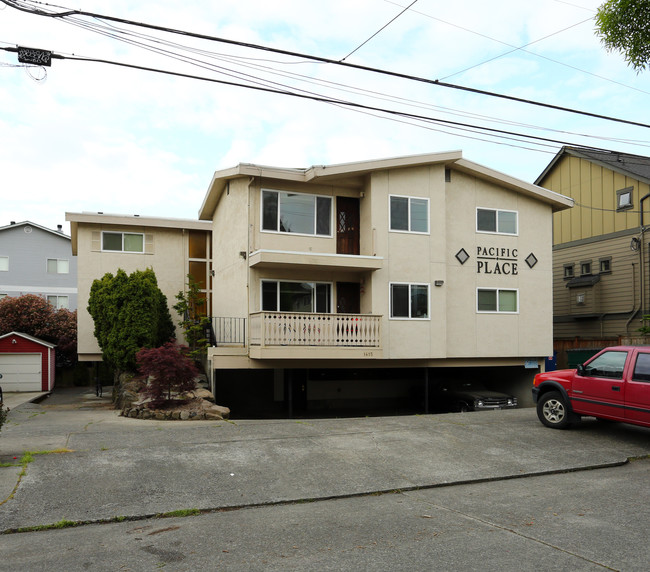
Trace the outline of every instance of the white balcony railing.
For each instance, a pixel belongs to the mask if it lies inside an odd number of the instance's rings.
[[[314,346],[337,347],[368,347],[377,348],[381,347],[381,316],[361,314],[327,314],[280,312],[258,312],[250,315],[250,346]]]

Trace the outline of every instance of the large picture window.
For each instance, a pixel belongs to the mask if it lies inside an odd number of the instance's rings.
[[[429,319],[429,284],[396,283],[390,284],[390,318],[417,319]]]
[[[429,233],[429,200],[424,198],[397,196],[390,196],[390,229],[393,231],[399,231],[419,233]]]
[[[132,252],[144,252],[144,234],[113,232],[102,232],[102,250],[107,251]]]
[[[516,235],[518,232],[518,213],[515,211],[511,211],[481,208],[477,208],[476,225],[477,232],[484,232],[500,234],[507,234]]]
[[[269,311],[297,312],[306,313],[331,313],[331,297],[332,287],[331,283],[314,282],[280,281],[262,280],[262,311]]]
[[[509,289],[485,289],[479,288],[477,291],[477,311],[489,313],[518,313],[518,291]]]
[[[332,197],[282,191],[262,190],[262,230],[285,233],[292,233],[308,235],[331,236]]]

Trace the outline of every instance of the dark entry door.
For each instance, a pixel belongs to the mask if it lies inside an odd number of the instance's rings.
[[[337,196],[337,253],[357,255],[360,253],[359,242],[359,198],[345,197]]]
[[[345,314],[348,313],[360,313],[360,284],[352,282],[337,282],[337,313]]]

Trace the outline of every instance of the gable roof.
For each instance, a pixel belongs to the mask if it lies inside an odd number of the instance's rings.
[[[56,347],[56,345],[38,338],[31,336],[27,334],[14,331],[3,335],[0,335],[0,339],[4,339],[4,338],[13,336],[17,336],[30,341],[49,348],[52,349]]]
[[[463,158],[461,150],[452,152],[433,153],[338,164],[312,166],[308,168],[282,168],[243,163],[229,169],[216,171],[209,186],[199,212],[199,220],[211,219],[220,196],[227,186],[229,180],[244,177],[254,177],[308,183],[333,183],[344,186],[361,188],[364,183],[364,176],[370,173],[386,170],[441,164],[535,198],[552,206],[553,211],[562,210],[573,206],[573,200],[560,194],[505,174]]]
[[[536,180],[534,184],[538,185],[554,167],[561,158],[565,156],[569,156],[578,157],[649,184],[650,184],[650,157],[602,149],[574,147],[564,146],[557,154]]]
[[[70,240],[70,236],[69,236],[58,230],[53,230],[35,223],[28,221],[24,221],[17,223],[12,223],[6,226],[0,227],[0,232],[11,229],[14,229],[22,227],[33,227],[52,234],[65,239]]]

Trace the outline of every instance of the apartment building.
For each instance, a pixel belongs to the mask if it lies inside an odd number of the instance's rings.
[[[87,310],[87,304],[92,283],[109,272],[114,274],[119,268],[129,274],[137,270],[154,269],[160,289],[166,297],[172,319],[178,324],[179,318],[172,307],[176,302],[175,295],[185,289],[188,273],[193,275],[208,303],[206,310],[210,311],[212,271],[211,263],[212,233],[212,224],[204,221],[84,212],[80,213],[66,213],[66,220],[70,222],[72,251],[78,261],[78,289],[80,302],[78,312],[78,355],[80,361],[101,361],[102,355],[94,334],[94,324]],[[182,342],[184,333],[177,328],[177,338]]]
[[[238,405],[275,406],[293,412],[350,403],[395,402],[404,399],[425,399],[431,379],[471,377],[516,394],[523,404],[530,402],[530,382],[553,350],[552,293],[552,215],[570,208],[574,200],[464,159],[460,151],[295,169],[246,164],[215,172],[199,212],[199,219],[211,222],[213,253],[212,315],[217,344],[207,354],[216,400],[235,409]]]
[[[642,316],[649,312],[650,292],[649,248],[644,219],[645,203],[650,196],[650,157],[597,149],[564,147],[554,158],[536,180],[536,184],[575,199],[574,209],[554,213],[553,256],[553,289],[554,341],[559,366],[573,366],[598,350],[637,335]]]
[[[0,298],[7,296],[17,297],[27,294],[35,294],[45,298],[56,307],[73,310],[77,309],[77,261],[72,252],[71,245],[71,238],[63,233],[60,225],[55,231],[29,221],[13,222],[0,228]]]

